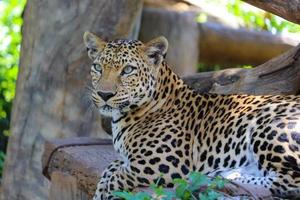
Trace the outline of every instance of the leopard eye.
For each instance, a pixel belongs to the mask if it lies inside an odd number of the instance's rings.
[[[92,65],[94,69],[94,70],[100,73],[102,73],[102,67],[98,64],[94,64]]]
[[[124,67],[121,73],[121,75],[126,75],[132,73],[136,68],[136,67],[129,65],[128,65]]]

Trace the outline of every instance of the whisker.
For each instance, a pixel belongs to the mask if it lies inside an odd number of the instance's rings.
[[[124,108],[129,105],[130,105],[130,102],[128,101],[126,101],[122,103],[119,107],[120,109]]]
[[[113,102],[115,103],[119,102],[123,102],[123,101],[128,99],[128,97],[125,97],[123,98],[114,99]]]
[[[82,93],[83,94],[81,98],[81,105],[83,106],[84,116],[89,114],[92,113],[97,110],[97,108],[93,101],[98,102],[100,102],[94,97],[93,93],[94,89],[90,86],[89,85],[85,85],[85,86]]]

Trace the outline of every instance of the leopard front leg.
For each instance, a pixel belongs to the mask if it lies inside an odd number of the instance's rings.
[[[115,171],[119,170],[119,169],[123,164],[124,162],[119,160],[115,160],[117,161],[112,162],[103,172],[101,176],[100,180],[97,185],[97,188],[95,194],[93,198],[93,200],[103,200],[108,199],[108,193],[107,186],[111,177]]]
[[[117,160],[107,167],[107,168],[103,173],[99,183],[98,183],[96,192],[94,197],[93,200],[116,200],[120,199],[116,197],[113,194],[114,191],[124,191],[122,190],[130,191],[134,190],[136,187],[141,186],[148,186],[150,183],[150,181],[144,177],[140,177],[140,176],[141,175],[136,172],[139,171],[137,167],[133,166],[125,165],[126,164],[122,161]]]

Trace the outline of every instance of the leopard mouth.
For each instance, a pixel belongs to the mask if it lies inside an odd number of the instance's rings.
[[[102,106],[98,108],[98,109],[100,113],[101,114],[106,116],[110,116],[112,113],[113,109],[114,108],[106,104]]]
[[[100,110],[106,111],[107,112],[112,110],[114,108],[106,104],[104,105],[101,107],[100,106]]]
[[[119,105],[119,109],[123,109],[129,106],[130,104],[130,102],[128,100],[123,102]]]

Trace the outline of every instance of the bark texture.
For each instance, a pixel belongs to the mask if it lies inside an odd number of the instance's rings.
[[[87,194],[79,190],[76,178],[64,173],[58,171],[51,173],[51,184],[50,189],[49,200],[86,200],[88,199]]]
[[[100,178],[101,172],[107,167],[109,163],[119,158],[112,145],[111,140],[104,140],[93,138],[74,138],[72,139],[58,140],[46,142],[45,146],[45,150],[42,158],[43,172],[46,177],[51,178],[51,182],[53,185],[52,178],[52,174],[55,172],[61,172],[64,174],[70,175],[76,179],[76,183],[79,190],[87,194],[87,196],[92,197],[96,188],[96,184]]]
[[[172,68],[174,72],[180,75],[190,75],[195,74],[197,70],[198,58],[198,47],[199,33],[197,23],[195,19],[197,15],[197,12],[190,11],[186,11],[180,12],[176,10],[170,10],[162,8],[157,8],[147,7],[143,9],[141,27],[139,37],[140,41],[148,41],[152,39],[161,35],[165,36],[169,42],[169,46],[167,56],[166,58]]]
[[[41,157],[45,139],[56,138],[65,138],[79,136],[102,136],[106,135],[101,127],[99,113],[93,113],[89,106],[87,93],[83,99],[82,97],[88,91],[84,88],[89,79],[90,62],[86,54],[82,38],[84,31],[89,30],[107,39],[137,37],[139,23],[142,7],[142,0],[113,0],[109,1],[101,0],[82,1],[58,0],[45,1],[33,0],[28,0],[24,15],[23,38],[21,50],[20,70],[17,83],[16,96],[13,107],[10,138],[2,183],[1,199],[13,200],[17,199],[30,200],[48,199],[48,182],[41,174]]]
[[[299,16],[300,10],[300,0],[271,0],[273,1],[267,0],[242,0],[254,6],[262,9],[266,11],[270,12],[283,18],[290,21],[295,23],[300,24],[300,14]]]

